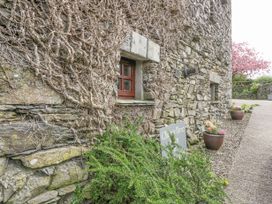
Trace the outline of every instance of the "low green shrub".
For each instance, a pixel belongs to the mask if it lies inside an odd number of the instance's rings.
[[[87,164],[92,180],[82,189],[77,189],[73,204],[77,204],[82,203],[84,198],[91,200],[94,204],[103,204],[107,203],[114,204],[125,204],[129,203],[138,204],[195,204],[200,203],[219,204],[223,203],[225,197],[224,188],[226,181],[218,177],[212,172],[210,161],[203,152],[199,151],[187,152],[182,152],[177,158],[173,154],[174,144],[167,149],[168,155],[167,159],[161,156],[161,147],[155,139],[145,138],[137,133],[137,128],[131,124],[126,124],[125,127],[119,128],[115,126],[106,131],[101,139],[86,156]]]

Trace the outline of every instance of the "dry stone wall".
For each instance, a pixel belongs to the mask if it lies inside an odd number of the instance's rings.
[[[88,174],[84,167],[84,163],[81,157],[83,153],[87,151],[86,138],[87,137],[83,127],[76,126],[82,130],[75,134],[72,128],[75,122],[81,116],[86,115],[86,110],[80,110],[68,105],[64,105],[61,97],[40,81],[36,81],[34,76],[18,73],[20,74],[10,72],[9,76],[16,85],[17,89],[11,89],[3,83],[0,87],[6,91],[1,92],[0,101],[0,185],[0,203],[21,204],[30,203],[34,204],[43,203],[71,203],[72,193],[76,188],[77,185],[83,185],[88,178]],[[32,91],[32,86],[36,87],[37,91]],[[80,136],[84,132],[84,137]],[[28,91],[24,92],[25,87]],[[38,87],[35,86],[38,82]],[[13,78],[15,74],[16,79]]]
[[[272,88],[272,83],[268,83],[266,84],[261,84],[257,92],[257,99],[267,100],[267,99],[271,100]]]
[[[75,106],[53,90],[30,70],[23,68],[14,68],[2,66],[0,72],[0,203],[18,204],[23,203],[71,203],[71,195],[77,185],[83,185],[88,178],[81,155],[91,146],[93,138],[98,134],[111,122],[120,122],[125,118],[135,120],[142,118],[141,130],[146,136],[158,137],[160,127],[183,120],[187,127],[188,142],[192,145],[199,141],[203,123],[207,119],[219,120],[227,115],[231,94],[231,56],[230,52],[231,38],[231,10],[230,0],[187,0],[185,13],[184,26],[180,33],[179,39],[173,39],[175,46],[165,46],[159,37],[150,32],[143,20],[141,25],[133,24],[133,18],[129,21],[132,30],[160,45],[160,62],[143,61],[143,81],[144,97],[149,103],[134,103],[126,104],[118,103],[116,94],[111,95],[115,105],[105,112],[101,112],[100,118],[96,116],[92,118],[93,110]],[[210,83],[218,82],[218,101],[211,101]],[[194,69],[195,73],[185,78],[183,72],[186,68]],[[101,128],[105,116],[110,119]],[[116,50],[117,54],[121,55],[120,50]],[[6,1],[0,1],[1,5]],[[171,29],[167,30],[171,35]],[[173,8],[173,13],[177,12]]]

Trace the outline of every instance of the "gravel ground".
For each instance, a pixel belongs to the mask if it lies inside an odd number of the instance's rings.
[[[228,175],[230,171],[233,161],[241,142],[245,128],[246,128],[249,121],[250,117],[251,114],[247,113],[243,119],[242,121],[237,121],[229,119],[224,120],[221,128],[226,130],[226,133],[222,147],[217,151],[210,150],[206,150],[211,159],[213,168],[216,174],[225,178],[228,178]]]

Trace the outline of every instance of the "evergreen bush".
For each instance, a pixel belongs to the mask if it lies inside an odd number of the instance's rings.
[[[212,172],[210,162],[203,152],[199,151],[187,152],[182,152],[177,158],[173,154],[174,143],[167,149],[168,155],[167,159],[161,156],[161,147],[155,139],[145,138],[137,133],[137,126],[131,124],[127,124],[122,128],[114,126],[105,132],[101,140],[86,154],[87,164],[92,180],[82,189],[77,189],[73,204],[77,204],[82,203],[84,199],[89,199],[92,203],[99,204],[103,204],[107,203],[114,204],[125,204],[129,203],[138,204],[195,204],[200,203],[219,204],[223,203],[225,197],[224,188],[224,180],[218,177]]]

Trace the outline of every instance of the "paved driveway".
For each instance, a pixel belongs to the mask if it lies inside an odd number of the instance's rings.
[[[233,100],[238,106],[244,103],[251,104],[257,103],[261,106],[255,107],[248,125],[245,131],[245,135],[241,143],[241,145],[234,160],[233,166],[229,176],[230,184],[227,190],[233,204],[272,204],[272,101],[257,101],[237,100]]]

